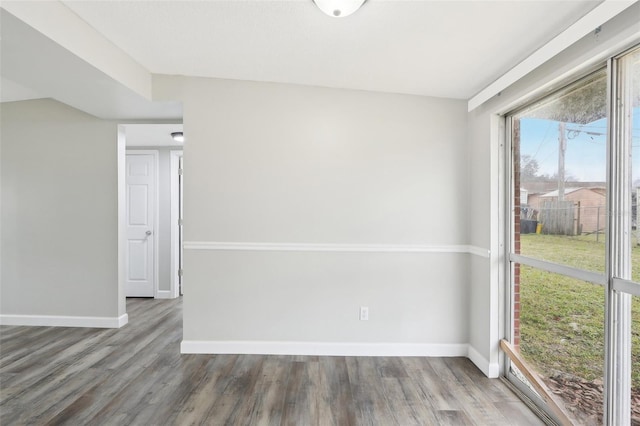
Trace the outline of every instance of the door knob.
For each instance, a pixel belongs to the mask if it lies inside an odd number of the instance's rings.
[[[146,232],[147,237],[148,235],[149,237],[152,233],[152,231],[148,230]]]

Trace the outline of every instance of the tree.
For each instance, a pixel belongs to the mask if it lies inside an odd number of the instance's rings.
[[[521,182],[555,182],[559,180],[558,172],[551,174],[541,174],[539,171],[539,164],[535,158],[527,154],[523,154],[520,159],[520,176]],[[565,174],[564,182],[569,182],[577,180],[572,174]]]
[[[607,87],[606,70],[602,70],[591,75],[564,90],[557,95],[547,99],[539,104],[538,108],[528,113],[529,117],[541,118],[566,123],[583,124],[587,124],[606,117],[607,99]]]
[[[535,181],[540,180],[538,175],[539,171],[539,164],[536,159],[529,155],[522,155],[520,161],[521,166],[520,169],[520,178],[522,182]]]

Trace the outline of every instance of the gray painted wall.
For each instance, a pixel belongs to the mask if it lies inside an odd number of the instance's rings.
[[[201,242],[320,243],[330,244],[415,244],[446,245],[467,244],[467,214],[466,105],[463,101],[284,85],[207,79],[156,76],[157,96],[184,101],[185,150],[185,240]],[[185,250],[184,339],[200,341],[297,341],[335,342],[468,343],[468,253],[318,253]],[[359,305],[369,306],[371,319],[366,323],[358,320]]]
[[[2,211],[0,308],[1,314],[117,317],[125,312],[119,312],[118,299],[117,216],[117,125],[101,120],[52,100],[33,100],[1,104],[1,205]]]
[[[491,249],[491,259],[452,253],[432,254],[237,252],[187,250],[186,257],[185,338],[195,340],[290,340],[309,341],[469,343],[489,362],[498,362],[497,342],[503,331],[500,319],[501,288],[498,277],[502,250],[499,234],[501,149],[497,138],[496,115],[524,100],[533,89],[570,75],[576,67],[614,48],[623,40],[637,35],[638,4],[593,35],[589,36],[472,113],[465,114],[465,103],[460,101],[270,84],[156,76],[155,85],[158,96],[185,101],[186,160],[189,172],[186,183],[186,240],[195,241],[405,244],[466,244]],[[116,243],[116,126],[50,100],[1,104],[1,258],[0,309],[3,314],[118,316]],[[357,322],[357,307],[368,304],[371,318],[368,323]]]

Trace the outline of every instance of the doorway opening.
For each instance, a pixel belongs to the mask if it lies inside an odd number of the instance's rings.
[[[183,142],[174,139],[171,133],[182,132],[183,124],[125,124],[118,127],[125,146],[119,156],[120,179],[119,192],[119,229],[120,289],[123,305],[125,297],[146,297],[162,299],[175,298],[181,294],[181,276],[182,252],[181,248],[182,196],[181,174]]]

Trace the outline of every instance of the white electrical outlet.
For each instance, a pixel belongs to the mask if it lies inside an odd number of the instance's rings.
[[[360,309],[360,320],[363,321],[367,321],[369,318],[369,308],[365,306],[361,306]]]

